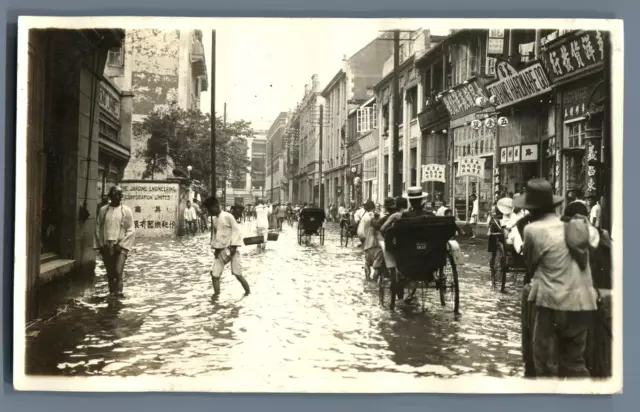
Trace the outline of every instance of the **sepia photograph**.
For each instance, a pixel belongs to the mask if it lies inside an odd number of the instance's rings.
[[[20,17],[18,26],[14,307],[14,385],[17,390],[109,392],[498,393],[614,394],[622,391],[622,177],[623,33],[621,20],[62,17]]]

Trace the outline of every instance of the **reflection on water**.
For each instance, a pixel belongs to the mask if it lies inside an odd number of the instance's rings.
[[[88,293],[59,305],[55,316],[30,328],[28,334],[27,372],[31,374],[132,376],[143,375],[178,376],[213,376],[224,371],[268,381],[293,381],[314,376],[334,378],[357,378],[367,374],[401,374],[409,377],[475,374],[494,376],[522,375],[520,350],[519,301],[514,284],[507,296],[491,291],[485,248],[481,245],[463,245],[468,262],[461,272],[461,316],[457,320],[449,308],[441,309],[436,291],[427,291],[424,313],[419,305],[400,307],[394,312],[379,307],[376,287],[364,281],[361,252],[352,247],[340,248],[338,230],[330,227],[323,247],[315,237],[309,246],[298,246],[294,228],[285,227],[284,233],[263,252],[253,247],[242,248],[244,272],[252,288],[252,295],[243,298],[243,289],[227,269],[222,279],[222,297],[213,301],[209,274],[211,255],[206,234],[193,238],[170,240],[139,240],[127,263],[125,297],[121,302],[108,300],[103,266],[98,263],[96,284]]]

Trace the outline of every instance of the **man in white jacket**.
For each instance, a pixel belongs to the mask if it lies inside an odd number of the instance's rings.
[[[106,271],[110,297],[123,297],[123,273],[128,253],[133,245],[135,234],[133,214],[130,208],[121,203],[123,195],[122,189],[118,186],[114,186],[110,190],[108,195],[110,203],[102,207],[98,213],[94,237],[94,249],[101,254]]]

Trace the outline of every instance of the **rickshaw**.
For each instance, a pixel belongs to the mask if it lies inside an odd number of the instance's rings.
[[[405,289],[410,290],[413,295],[418,289],[422,291],[423,303],[426,289],[434,289],[439,292],[441,305],[446,307],[448,302],[452,302],[454,313],[459,314],[459,285],[457,261],[457,243],[452,241],[458,229],[453,216],[422,216],[418,217],[403,217],[395,222],[385,235],[385,246],[395,257],[398,275],[395,277],[381,276],[379,286],[380,304],[385,306],[385,296],[388,291],[390,299],[389,309],[395,309],[396,297],[403,297]],[[447,300],[447,291],[452,296]]]
[[[321,245],[324,245],[325,233],[324,223],[326,216],[325,212],[322,208],[312,207],[301,210],[298,226],[298,244],[302,245],[304,236],[319,236]]]
[[[347,212],[340,216],[340,245],[346,247],[350,239],[353,245],[353,239],[357,236],[357,224],[353,221],[352,214],[353,213]]]
[[[505,293],[507,274],[512,272],[515,283],[518,274],[525,274],[527,270],[524,257],[516,251],[514,246],[506,242],[508,229],[497,219],[495,215],[491,215],[489,225],[489,246],[491,254],[490,266],[492,286],[493,289],[497,289],[497,282],[501,282],[500,292]],[[524,224],[525,226],[529,218],[525,217],[519,220],[516,227],[519,232],[521,237],[523,237]]]

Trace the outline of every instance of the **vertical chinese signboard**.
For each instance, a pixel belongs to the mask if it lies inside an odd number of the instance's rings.
[[[543,56],[545,65],[553,83],[557,83],[580,74],[580,73],[597,69],[604,64],[606,49],[605,50],[606,34],[600,31],[577,31],[552,42],[547,46],[547,50]]]
[[[133,211],[136,237],[173,237],[177,234],[179,206],[179,184],[170,182],[121,182],[124,195],[123,202]]]
[[[602,158],[601,153],[601,129],[597,127],[592,127],[588,126],[586,130],[586,136],[585,140],[586,144],[586,168],[585,197],[590,198],[599,198],[600,192],[599,188],[600,182],[601,162]]]

